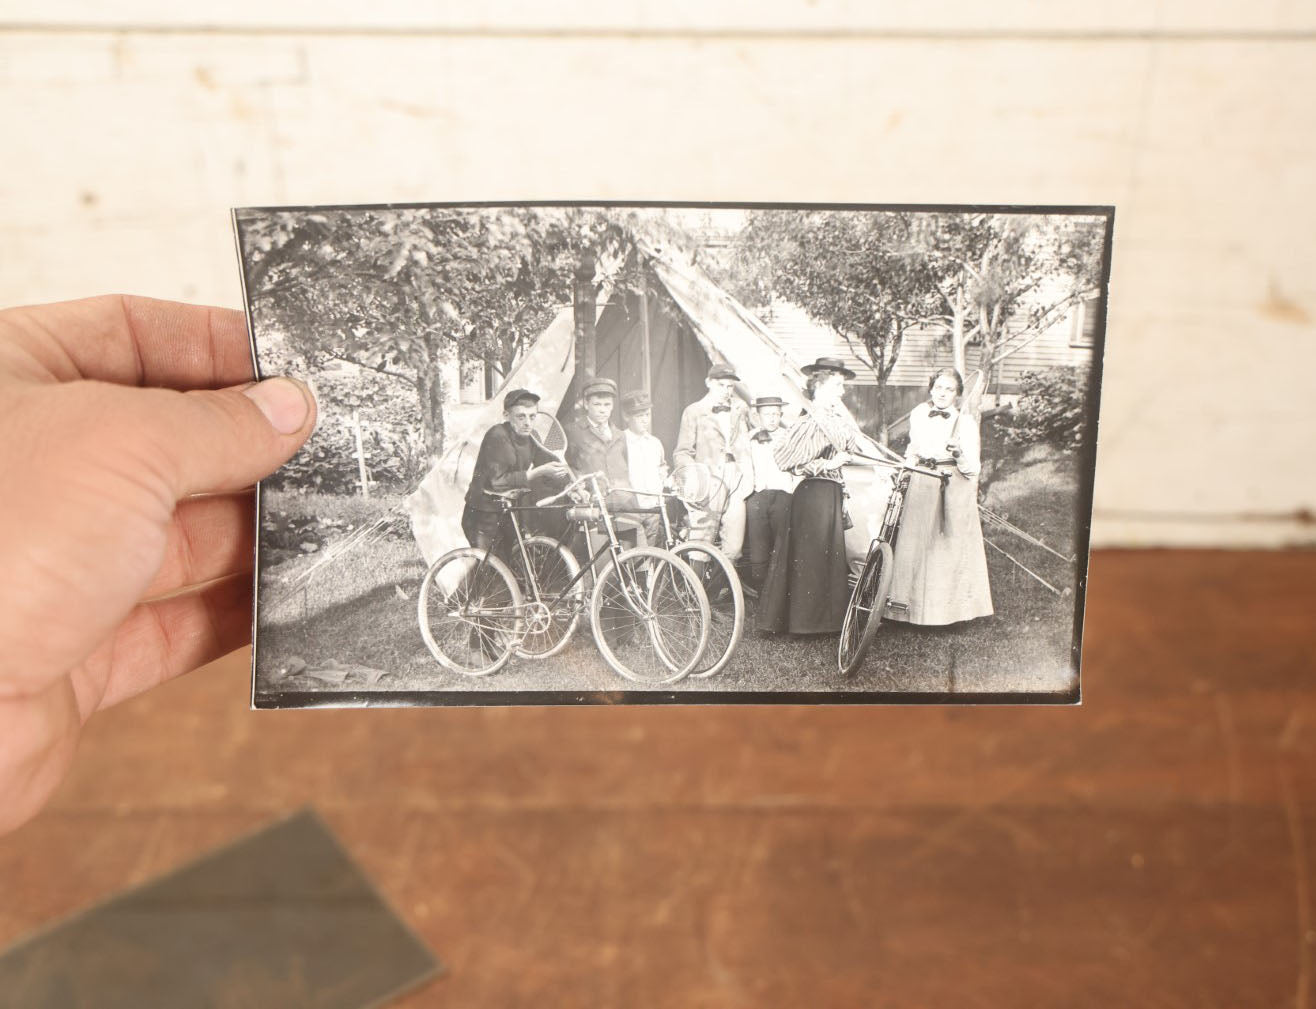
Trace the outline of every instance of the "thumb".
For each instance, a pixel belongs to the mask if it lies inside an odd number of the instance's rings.
[[[241,387],[183,392],[162,389],[110,388],[112,403],[106,417],[116,452],[164,484],[159,489],[175,500],[191,494],[230,492],[245,488],[273,472],[300,448],[312,431],[316,417],[315,398],[303,383],[284,376]]]

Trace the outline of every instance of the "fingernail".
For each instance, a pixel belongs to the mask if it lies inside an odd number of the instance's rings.
[[[244,394],[254,401],[272,426],[282,434],[293,434],[300,430],[306,422],[310,409],[310,395],[303,385],[290,378],[278,377],[265,380],[244,390]]]

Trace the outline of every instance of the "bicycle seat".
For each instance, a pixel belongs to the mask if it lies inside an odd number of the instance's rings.
[[[516,500],[529,492],[530,488],[513,488],[503,491],[488,488],[484,488],[484,493],[489,496],[504,501],[512,502]]]

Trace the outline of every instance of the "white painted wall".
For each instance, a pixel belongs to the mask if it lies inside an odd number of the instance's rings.
[[[903,202],[1112,203],[1118,207],[1094,534],[1098,544],[1279,544],[1316,541],[1316,527],[1294,517],[1316,507],[1316,470],[1309,466],[1306,376],[1316,371],[1316,102],[1316,4],[1278,0],[1141,3],[935,2],[616,2],[285,3],[244,0],[206,9],[149,0],[120,2],[0,0],[0,304],[121,290],[237,306],[241,300],[227,208],[250,205],[520,198],[632,198]]]

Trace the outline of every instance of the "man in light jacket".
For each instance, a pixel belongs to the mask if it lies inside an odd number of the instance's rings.
[[[734,391],[740,376],[727,364],[714,364],[706,378],[707,395],[687,407],[683,413],[672,461],[675,467],[697,463],[705,465],[723,486],[709,501],[707,509],[690,509],[690,539],[715,543],[733,561],[741,554],[745,532],[745,514],[743,494],[738,493],[742,477],[735,456],[735,444],[748,430],[748,409]]]

